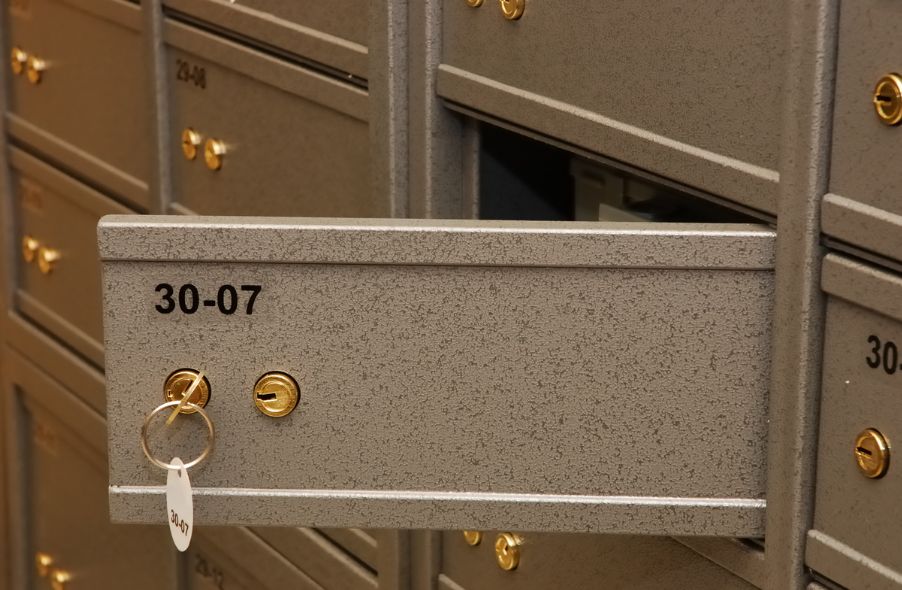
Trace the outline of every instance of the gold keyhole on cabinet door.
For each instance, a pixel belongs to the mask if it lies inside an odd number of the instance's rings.
[[[872,101],[879,120],[883,123],[890,126],[898,125],[902,120],[902,77],[895,73],[891,73],[884,76],[878,81],[874,89]]]
[[[164,383],[164,398],[166,402],[181,401],[185,394],[191,387],[197,379],[199,372],[192,369],[181,369],[171,374]],[[209,403],[211,389],[209,381],[204,376],[191,393],[187,402],[203,408]],[[180,414],[191,414],[197,412],[193,408],[186,406],[180,409]]]
[[[51,587],[52,590],[65,590],[69,582],[72,578],[71,574],[62,570],[53,570],[50,575]]]
[[[254,386],[253,392],[255,405],[260,412],[267,416],[274,417],[284,417],[293,411],[297,405],[299,396],[299,389],[295,380],[284,372],[270,372],[261,377]]]
[[[500,0],[500,4],[502,12],[505,18],[509,20],[516,20],[522,17],[525,9],[526,0]]]
[[[42,246],[38,248],[37,255],[39,269],[42,274],[49,275],[53,270],[56,264],[62,257],[60,252],[55,249]]]
[[[210,138],[205,141],[204,148],[204,159],[207,167],[211,170],[216,171],[221,169],[223,164],[223,160],[226,153],[226,145],[220,140]]]
[[[481,543],[483,535],[481,531],[467,530],[462,531],[463,536],[466,543],[471,546],[477,546]]]
[[[863,475],[872,479],[877,479],[884,476],[889,468],[890,454],[890,448],[888,440],[877,429],[867,428],[856,437],[854,448],[854,455],[858,466]]]
[[[511,533],[500,533],[496,539],[495,546],[496,559],[499,566],[502,570],[509,571],[513,571],[519,566],[521,553],[522,538],[515,534]]]
[[[12,47],[10,55],[10,64],[13,74],[18,75],[22,74],[24,72],[28,57],[27,53],[18,47]]]
[[[35,56],[28,56],[26,64],[26,75],[29,82],[36,85],[41,82],[43,73],[47,68],[47,62],[44,60]]]
[[[37,253],[40,248],[40,243],[30,235],[25,235],[22,240],[22,254],[23,260],[27,263],[31,263],[35,261]]]
[[[53,558],[49,554],[42,552],[37,552],[35,556],[35,570],[37,575],[42,578],[47,577],[54,562]]]
[[[190,127],[183,130],[181,137],[181,145],[183,154],[187,160],[192,161],[197,157],[198,148],[202,142],[202,138],[200,134]]]

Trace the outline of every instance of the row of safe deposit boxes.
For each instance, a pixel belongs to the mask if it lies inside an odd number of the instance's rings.
[[[373,191],[375,135],[370,81],[388,66],[367,49],[377,32],[366,2],[167,0],[161,24],[165,80],[156,86],[148,73],[147,7],[118,0],[14,0],[6,6],[8,208],[15,233],[9,339],[3,365],[10,530],[21,538],[9,556],[12,587],[105,588],[131,579],[135,588],[402,588],[406,529],[469,530],[441,535],[441,588],[660,587],[743,588],[764,583],[751,574],[744,581],[664,537],[689,536],[759,539],[765,536],[768,397],[771,355],[782,76],[782,11],[765,0],[727,6],[712,0],[681,7],[582,1],[562,7],[537,0],[443,0],[440,57],[432,72],[441,107],[479,121],[480,216],[539,221],[435,221],[392,219],[392,197]],[[849,588],[902,588],[899,515],[900,473],[889,461],[902,417],[897,391],[902,365],[902,210],[900,169],[884,162],[902,138],[902,65],[879,46],[902,18],[902,8],[873,0],[841,4],[831,177],[821,212],[825,239],[837,248],[823,259],[822,288],[827,298],[815,518],[805,562],[827,583]],[[189,562],[172,557],[160,526],[166,472],[149,459],[204,458],[191,469],[198,534]],[[160,403],[177,402],[190,391],[185,414],[166,427]],[[159,170],[168,170],[164,208],[159,195]],[[486,544],[493,550],[490,573],[481,569]],[[638,556],[657,556],[658,578]],[[153,117],[164,118],[160,150]],[[111,546],[128,559],[107,560]],[[150,212],[223,217],[136,215]]]

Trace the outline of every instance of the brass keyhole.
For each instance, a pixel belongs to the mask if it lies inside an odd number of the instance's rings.
[[[169,402],[174,401],[181,401],[185,394],[196,380],[199,373],[192,369],[183,369],[173,372],[166,380],[164,386],[164,399]],[[204,407],[208,404],[210,397],[211,390],[209,382],[206,377],[203,377],[194,390],[187,401],[197,406]],[[185,414],[191,414],[197,411],[191,407],[185,406],[180,409],[180,413]]]
[[[520,562],[520,547],[522,544],[522,539],[518,536],[512,533],[500,533],[496,539],[495,544],[496,559],[500,568],[506,571],[512,571],[516,569]]]
[[[270,372],[261,377],[254,386],[253,394],[255,405],[262,414],[272,417],[282,417],[287,415],[295,409],[299,396],[299,389],[295,380],[286,373],[278,372]]]
[[[516,20],[522,17],[525,9],[526,0],[500,0],[500,4],[502,12],[505,18],[509,20]]]
[[[902,120],[902,78],[897,74],[893,73],[884,76],[878,81],[874,89],[872,99],[876,114],[881,122],[887,125],[892,126],[898,125]]]
[[[466,530],[462,532],[465,541],[468,545],[473,546],[477,546],[481,543],[482,537],[482,532],[470,530]]]
[[[202,142],[202,136],[192,128],[188,127],[183,130],[181,138],[181,145],[184,157],[188,160],[192,161],[197,157],[198,148]]]
[[[861,432],[856,438],[853,452],[858,466],[863,475],[872,479],[877,479],[884,476],[888,470],[890,458],[890,450],[889,441],[876,429],[869,428]]]

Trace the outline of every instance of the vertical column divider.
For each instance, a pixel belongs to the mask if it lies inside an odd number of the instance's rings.
[[[804,565],[805,536],[812,523],[825,303],[819,286],[823,250],[820,240],[820,205],[828,184],[839,3],[835,0],[793,0],[787,3],[786,70],[781,129],[780,174],[777,232],[776,282],[771,391],[769,398],[767,509],[765,560],[767,587],[773,590],[802,590],[809,580]]]
[[[145,60],[152,103],[151,114],[153,121],[152,127],[153,159],[149,181],[150,195],[150,213],[166,213],[172,199],[171,166],[171,142],[169,136],[169,103],[168,80],[163,33],[163,12],[161,0],[142,0],[143,32],[145,47]]]
[[[368,84],[370,116],[370,170],[372,181],[373,198],[378,202],[388,196],[392,217],[407,217],[409,210],[408,175],[408,0],[377,0],[370,3],[369,24],[369,65]]]
[[[410,192],[411,196],[410,215],[416,218],[458,218],[464,215],[461,199],[465,189],[463,119],[443,106],[436,92],[437,69],[442,55],[442,16],[444,1],[416,1],[410,3],[410,84],[409,88],[410,96]]]

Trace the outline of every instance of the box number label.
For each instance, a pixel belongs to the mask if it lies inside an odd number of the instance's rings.
[[[869,367],[873,369],[882,369],[886,373],[890,375],[894,374],[901,368],[899,360],[899,352],[896,343],[890,340],[882,341],[877,335],[869,335],[867,341],[871,348],[871,352],[866,358],[866,362]]]
[[[246,315],[253,315],[255,302],[262,289],[262,285],[241,285],[237,287],[229,284],[221,285],[217,290],[214,297],[206,298],[202,296],[199,288],[193,284],[189,283],[176,287],[168,283],[159,283],[154,290],[158,297],[154,307],[159,314],[170,314],[177,311],[189,315],[196,313],[202,307],[214,309],[225,315],[232,315],[242,309]]]

